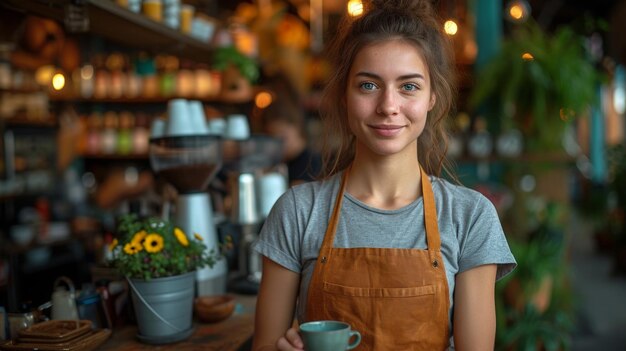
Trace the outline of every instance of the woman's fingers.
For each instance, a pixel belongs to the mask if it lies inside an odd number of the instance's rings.
[[[296,347],[289,342],[285,337],[281,337],[277,342],[276,344],[276,348],[281,351],[303,351],[303,348],[299,347]]]
[[[296,328],[289,328],[286,333],[286,337],[290,344],[300,349],[303,349],[304,347],[301,337]]]
[[[280,338],[277,342],[276,346],[278,350],[285,351],[302,351],[304,346],[301,338],[299,334],[295,328],[291,328],[286,331],[285,336]]]

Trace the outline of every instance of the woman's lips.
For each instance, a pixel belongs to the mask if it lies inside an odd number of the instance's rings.
[[[374,132],[378,135],[385,137],[391,137],[396,135],[400,133],[403,127],[404,126],[398,125],[373,125],[371,126],[370,126]]]

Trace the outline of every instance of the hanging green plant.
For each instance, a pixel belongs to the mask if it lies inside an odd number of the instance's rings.
[[[240,74],[244,77],[251,83],[255,83],[260,74],[258,65],[254,59],[240,52],[233,46],[226,47],[221,47],[216,49],[213,59],[213,68],[219,71],[225,71],[230,66],[236,67]]]
[[[514,127],[522,131],[530,148],[536,150],[556,150],[560,148],[562,136],[568,124],[588,111],[591,106],[597,103],[596,99],[598,86],[601,81],[601,76],[587,56],[583,39],[568,26],[562,26],[551,35],[547,33],[533,21],[528,21],[517,29],[509,39],[502,43],[501,49],[477,74],[475,84],[469,98],[470,106],[488,119],[490,127],[497,132],[502,132]]]

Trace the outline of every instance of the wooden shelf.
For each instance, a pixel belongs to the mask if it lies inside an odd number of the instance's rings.
[[[99,35],[116,43],[135,49],[141,49],[157,53],[167,52],[199,62],[210,62],[212,57],[212,46],[151,19],[139,13],[135,13],[118,5],[110,0],[87,0],[87,9],[90,21],[89,30],[92,34]],[[67,0],[3,0],[3,3],[15,9],[54,19],[63,22],[64,16],[64,7],[71,2]]]
[[[88,103],[126,104],[161,104],[166,103],[172,99],[182,98],[177,96],[163,97],[147,97],[125,98],[87,98],[76,96],[56,94],[51,94],[49,97],[49,101],[54,102],[65,102]],[[218,103],[217,98],[206,98],[184,97],[184,99],[197,100],[208,103]]]
[[[19,94],[29,94],[42,93],[46,93],[44,92],[46,91],[41,88],[36,88],[32,87],[34,88],[0,88],[0,93]]]
[[[38,120],[24,118],[18,117],[20,118],[15,118],[5,119],[3,123],[6,127],[18,127],[39,128],[57,128],[58,124],[56,120],[50,118],[43,120],[36,119]]]
[[[149,158],[148,154],[130,154],[126,155],[114,154],[84,154],[80,156],[85,159],[103,160],[124,161],[122,160],[137,161],[147,161]]]

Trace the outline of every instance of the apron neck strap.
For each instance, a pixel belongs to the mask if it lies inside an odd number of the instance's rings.
[[[422,194],[424,206],[424,214],[426,235],[427,247],[430,252],[434,263],[434,253],[440,251],[441,244],[437,220],[437,216],[434,196],[431,183],[428,176],[420,165]],[[343,173],[338,194],[336,198],[334,207],[324,238],[320,252],[320,256],[328,256],[333,245],[341,209],[343,196],[350,168],[347,168]]]

